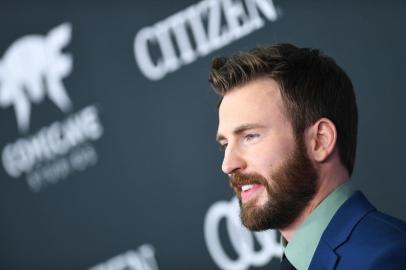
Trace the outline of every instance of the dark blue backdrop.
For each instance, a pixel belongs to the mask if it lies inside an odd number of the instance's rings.
[[[216,55],[229,54],[263,44],[290,42],[303,46],[319,48],[336,59],[354,81],[360,116],[358,151],[354,181],[379,209],[406,220],[404,155],[406,148],[404,63],[406,59],[404,29],[406,22],[406,3],[402,1],[273,1],[268,0],[142,1],[62,1],[2,1],[0,11],[0,148],[2,155],[0,175],[0,269],[128,269],[145,270],[168,269],[277,269],[275,263],[280,252],[274,232],[254,236],[232,223],[235,218],[236,209],[231,200],[233,195],[220,169],[222,157],[214,140],[217,126],[216,96],[212,93],[207,82],[210,59]]]

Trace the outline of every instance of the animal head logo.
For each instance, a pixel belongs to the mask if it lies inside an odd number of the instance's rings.
[[[49,31],[45,36],[39,35],[28,35],[20,38],[10,45],[0,60],[0,107],[5,108],[13,106],[16,116],[17,124],[19,131],[24,133],[29,130],[31,103],[37,104],[43,101],[46,96],[63,112],[67,112],[71,109],[72,105],[71,101],[61,80],[69,75],[72,69],[72,56],[62,52],[62,49],[70,42],[71,36],[71,23],[63,23]]]

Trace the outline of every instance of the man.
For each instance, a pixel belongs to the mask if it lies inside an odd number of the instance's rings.
[[[289,44],[279,44],[266,48],[259,48],[227,58],[213,59],[209,81],[220,96],[219,109],[219,122],[217,139],[224,151],[222,170],[229,176],[231,185],[239,199],[243,224],[249,229],[255,231],[270,229],[277,229],[281,232],[284,254],[281,267],[287,269],[406,269],[406,223],[377,211],[359,191],[354,191],[349,179],[352,173],[356,154],[357,114],[356,100],[351,81],[333,59],[314,49],[299,48]]]

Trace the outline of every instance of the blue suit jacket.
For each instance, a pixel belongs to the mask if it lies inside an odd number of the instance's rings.
[[[312,259],[309,270],[328,269],[349,270],[378,269],[388,270],[395,269],[406,269],[406,223],[402,221],[379,212],[372,206],[361,192],[357,191],[339,208],[324,232]]]

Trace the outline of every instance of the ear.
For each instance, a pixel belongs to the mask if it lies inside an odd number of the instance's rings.
[[[335,149],[337,138],[337,133],[335,125],[332,121],[326,118],[321,118],[311,126],[308,129],[308,139],[310,148],[309,151],[309,155],[317,162],[323,162],[327,160]]]

